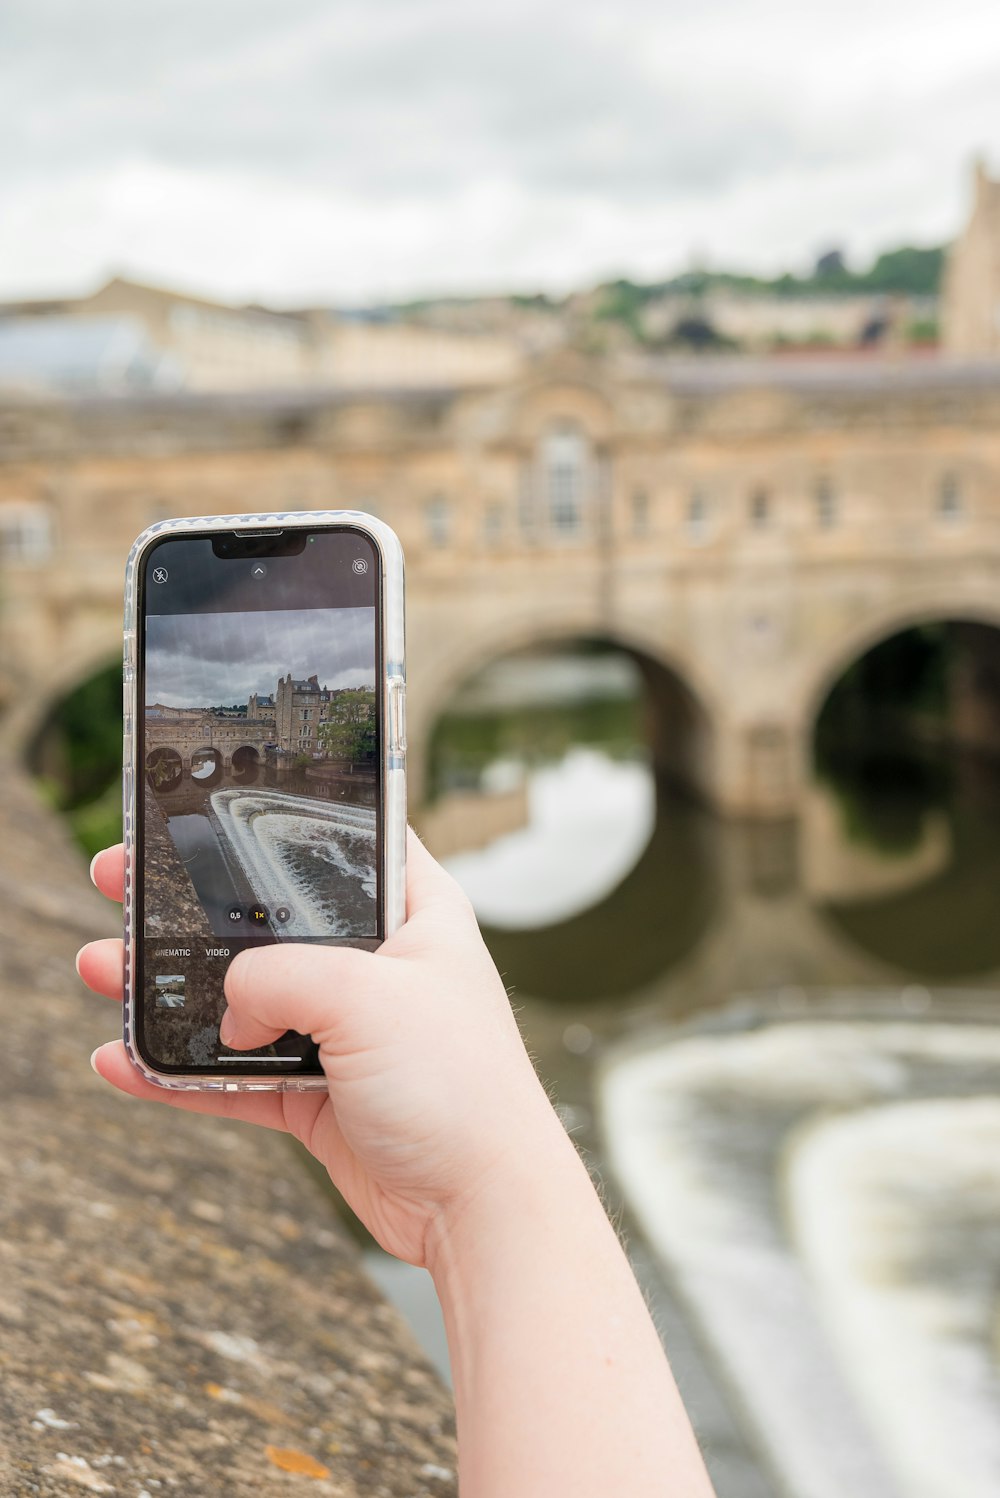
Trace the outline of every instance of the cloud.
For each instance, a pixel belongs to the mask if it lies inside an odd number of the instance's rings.
[[[77,282],[116,267],[237,296],[339,300],[449,286],[565,285],[617,269],[663,274],[700,251],[729,264],[784,264],[836,240],[866,254],[888,238],[942,237],[954,230],[961,210],[961,167],[977,147],[1000,153],[1000,10],[979,0],[955,0],[945,17],[925,0],[845,1],[833,13],[825,0],[704,0],[697,8],[674,0],[511,0],[502,8],[439,0],[151,0],[139,7],[120,0],[8,0],[0,28],[0,82],[8,125],[0,141],[5,187],[6,287]]]
[[[226,706],[245,702],[251,693],[274,693],[279,678],[290,673],[297,679],[317,675],[321,684],[335,689],[375,684],[375,612],[373,608],[355,608],[188,615],[154,615],[147,617],[145,702],[181,707]]]

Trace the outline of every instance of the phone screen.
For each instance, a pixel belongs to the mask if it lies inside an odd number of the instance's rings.
[[[219,1041],[225,971],[244,947],[284,941],[376,947],[382,938],[381,612],[379,558],[374,544],[361,530],[319,528],[276,533],[234,532],[166,538],[148,550],[139,580],[140,606],[137,783],[138,909],[136,1043],[145,1060],[158,1072],[255,1074],[263,1078],[320,1070],[313,1041],[292,1032],[256,1052],[228,1051]]]

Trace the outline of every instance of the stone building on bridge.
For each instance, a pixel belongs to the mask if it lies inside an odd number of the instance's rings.
[[[334,694],[326,687],[320,687],[317,676],[313,675],[307,679],[293,679],[291,672],[279,680],[275,697],[276,711],[276,737],[282,751],[310,754],[320,751],[322,744],[320,732]]]
[[[148,765],[150,755],[162,750],[179,758],[181,775],[190,775],[201,763],[207,770],[216,765],[220,773],[233,773],[250,777],[265,760],[268,750],[274,748],[274,723],[266,720],[261,721],[220,713],[213,709],[166,709],[151,705],[145,710],[143,727],[144,758]]]
[[[597,638],[632,652],[648,682],[653,753],[660,770],[731,814],[784,815],[795,811],[808,776],[814,720],[837,675],[878,640],[916,623],[949,620],[1000,625],[1000,362],[941,359],[718,360],[614,364],[565,355],[541,362],[516,383],[475,390],[263,400],[28,401],[0,409],[0,643],[11,703],[7,732],[27,735],[58,693],[119,654],[123,559],[136,532],[164,515],[346,506],[375,511],[399,532],[408,560],[408,707],[412,796],[419,803],[432,724],[470,675],[511,649]],[[276,719],[261,714],[261,743],[277,738]]]
[[[1000,357],[1000,180],[991,179],[984,162],[978,161],[975,168],[973,205],[969,221],[952,248],[946,271],[943,301],[943,341],[946,349],[961,356]]]
[[[373,511],[397,529],[407,557],[409,754],[412,800],[422,800],[433,723],[466,681],[491,660],[525,647],[596,638],[630,651],[647,680],[651,747],[658,770],[730,815],[783,816],[797,812],[809,777],[815,719],[836,678],[867,649],[904,628],[937,621],[1000,627],[1000,356],[878,354],[800,358],[594,359],[563,350],[495,383],[428,388],[104,399],[12,398],[0,407],[0,648],[9,703],[5,732],[23,740],[62,691],[120,653],[122,568],[135,533],[165,516],[344,507]],[[960,688],[969,699],[997,680],[998,628],[977,628]],[[317,693],[296,681],[284,732],[311,753]],[[967,699],[959,716],[986,747],[995,748],[997,716]],[[273,704],[256,704],[260,743],[279,739],[279,688]]]
[[[246,715],[249,719],[274,722],[276,714],[276,707],[274,694],[258,694],[254,693],[249,696]]]

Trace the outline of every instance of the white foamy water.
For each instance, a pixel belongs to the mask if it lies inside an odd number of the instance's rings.
[[[599,903],[633,869],[651,836],[655,818],[655,790],[651,773],[645,764],[616,761],[593,749],[579,748],[570,751],[559,764],[531,772],[528,785],[528,826],[489,843],[486,848],[447,858],[446,866],[464,888],[482,921],[501,928],[524,929],[548,926]]]
[[[987,1026],[832,1022],[775,1024],[753,1033],[688,1037],[610,1062],[600,1082],[609,1161],[634,1212],[718,1358],[785,1489],[797,1498],[994,1498],[1000,1490],[1000,1379],[995,1333],[1000,1187],[1000,1101],[984,1095],[1000,1089],[1000,1030]]]
[[[238,860],[257,898],[273,910],[286,904],[292,917],[281,929],[288,937],[373,935],[375,927],[376,870],[375,819],[374,809],[336,803],[327,803],[281,791],[228,789],[215,792],[210,800],[224,838]]]
[[[917,1498],[995,1498],[1000,1491],[1000,1369],[989,1351],[990,1329],[998,1316],[997,1275],[1000,1264],[1000,1098],[922,1100],[855,1112],[817,1125],[791,1155],[789,1181],[795,1238],[814,1284],[827,1330],[880,1435],[907,1494]]]

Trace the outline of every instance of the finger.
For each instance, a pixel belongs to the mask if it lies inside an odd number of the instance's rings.
[[[121,1091],[136,1098],[163,1103],[188,1111],[219,1116],[252,1123],[284,1132],[288,1131],[283,1108],[283,1094],[276,1092],[245,1093],[237,1092],[208,1092],[168,1089],[150,1083],[129,1060],[122,1041],[105,1043],[92,1054],[91,1063],[98,1075]],[[308,1096],[316,1102],[317,1112],[326,1095],[316,1093]]]
[[[92,859],[90,870],[90,877],[100,892],[109,898],[120,903],[124,897],[124,844],[118,844],[101,851]]]
[[[470,902],[455,879],[438,862],[429,851],[411,826],[408,830],[407,851],[407,918],[428,909],[441,909],[453,912],[460,908],[471,911]]]
[[[113,999],[121,1000],[123,995],[123,957],[124,949],[122,939],[106,938],[89,943],[78,951],[76,962],[77,971],[84,983],[92,990]]]
[[[284,943],[243,951],[234,958],[226,973],[225,988],[228,1006],[219,1033],[224,1044],[235,1049],[251,1049],[269,1044],[289,1029],[311,1036],[319,1043],[323,1038],[350,1047],[358,1043],[358,1035],[350,1035],[367,1003],[370,1011],[386,990],[388,958],[354,948],[327,948]]]

